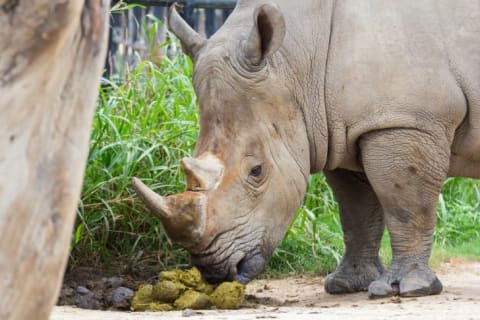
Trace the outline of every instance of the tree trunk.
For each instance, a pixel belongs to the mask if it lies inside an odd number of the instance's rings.
[[[99,82],[105,56],[109,0],[0,0],[0,232],[0,319],[47,319],[57,298],[66,264],[77,203],[79,198],[88,149],[88,142]]]

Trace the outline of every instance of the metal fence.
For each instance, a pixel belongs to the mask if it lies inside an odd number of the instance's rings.
[[[160,44],[164,43],[167,39],[166,25],[157,21],[166,21],[167,7],[175,2],[184,6],[180,13],[191,26],[200,33],[209,37],[221,26],[233,9],[237,1],[233,0],[126,0],[122,3],[142,5],[125,10],[120,10],[112,13],[110,20],[110,32],[105,77],[121,73],[125,70],[133,67],[140,61],[144,59],[155,60],[161,58],[161,51],[157,49]],[[118,4],[118,0],[112,0],[112,7]],[[153,29],[152,26],[160,26]]]

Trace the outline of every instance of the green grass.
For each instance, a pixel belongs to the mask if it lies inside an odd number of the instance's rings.
[[[449,246],[456,245],[476,239],[480,239],[480,181],[471,179],[449,178],[444,185],[437,209],[437,226],[435,236],[436,242],[440,245]]]
[[[442,245],[438,243],[434,243],[432,256],[430,262],[434,267],[440,264],[441,262],[450,260],[451,259],[457,259],[469,261],[478,261],[480,258],[480,238],[473,238],[473,239],[453,245]]]
[[[190,81],[192,69],[191,62],[183,54],[171,59],[162,59],[159,66],[143,61],[133,72],[128,73],[124,83],[120,85],[113,83],[101,90],[94,121],[83,191],[80,204],[77,213],[78,217],[72,243],[71,263],[108,263],[116,260],[120,257],[130,264],[147,260],[167,266],[186,263],[186,254],[170,243],[156,219],[151,216],[135,196],[131,187],[131,177],[137,176],[159,193],[171,194],[184,189],[184,180],[179,165],[180,159],[191,154],[197,135],[197,119],[196,102]]]
[[[158,221],[148,213],[131,188],[131,178],[136,175],[160,194],[170,194],[183,190],[185,183],[179,164],[180,159],[191,154],[198,134],[198,114],[196,98],[191,85],[192,66],[190,60],[181,54],[168,59],[165,55],[155,63],[144,61],[132,72],[125,71],[125,78],[122,84],[111,83],[100,91],[93,129],[83,191],[77,214],[78,218],[72,238],[70,261],[72,265],[108,265],[121,263],[130,267],[153,265],[163,268],[188,264],[188,256],[185,251],[170,242]],[[333,270],[341,258],[343,250],[343,244],[337,204],[322,174],[311,177],[305,202],[298,212],[281,245],[275,252],[266,271],[272,274],[281,274],[292,272],[324,273]],[[445,256],[455,254],[478,258],[480,245],[480,182],[471,179],[447,179],[438,207],[438,224],[435,235],[435,251]],[[387,263],[391,256],[387,235],[383,239],[382,258]],[[159,51],[166,51],[165,47],[155,50],[156,58]]]
[[[334,270],[344,251],[341,229],[338,214],[338,208],[331,191],[322,175],[316,175],[311,180],[304,206],[300,209],[295,220],[281,245],[275,253],[269,265],[268,272],[275,274],[288,272],[327,273]],[[480,260],[480,181],[466,178],[448,178],[444,184],[437,208],[437,224],[434,235],[434,242],[431,261],[432,265],[437,265],[442,261],[460,257],[470,260]],[[380,251],[381,260],[386,265],[390,264],[392,256],[388,231],[386,231],[382,240],[382,245]]]
[[[341,253],[343,250],[343,243],[337,205],[332,192],[322,174],[311,176],[306,198],[303,205],[298,211],[295,219],[288,230],[283,241],[274,253],[268,267],[267,272],[274,274],[282,274],[292,272],[321,273],[333,270],[341,259]]]

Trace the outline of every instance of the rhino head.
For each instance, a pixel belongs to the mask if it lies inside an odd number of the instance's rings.
[[[193,84],[199,101],[200,117],[200,131],[193,158],[182,159],[182,165],[187,177],[187,190],[183,193],[166,197],[158,195],[136,178],[133,182],[135,189],[146,205],[162,222],[169,237],[189,251],[192,263],[200,270],[208,282],[215,283],[225,280],[236,280],[245,283],[251,280],[264,269],[266,263],[283,237],[304,197],[310,168],[309,147],[303,115],[295,100],[288,83],[288,75],[282,74],[281,46],[285,35],[285,21],[276,5],[265,3],[251,9],[242,6],[241,1],[223,27],[208,41],[189,27],[172,6],[169,11],[169,28],[181,40],[183,49],[191,57],[194,64]]]

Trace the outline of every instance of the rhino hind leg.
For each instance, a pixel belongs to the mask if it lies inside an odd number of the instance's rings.
[[[337,170],[324,172],[339,204],[346,251],[341,263],[335,272],[327,276],[325,283],[325,290],[332,294],[350,293],[367,290],[370,283],[381,276],[384,270],[378,256],[381,240],[384,230],[384,225],[382,208],[365,175],[362,173],[339,169]]]
[[[410,129],[393,129],[379,131],[369,134],[362,138],[360,145],[365,172],[382,205],[386,224],[390,234],[392,249],[392,263],[390,269],[378,279],[370,284],[368,291],[371,299],[399,294],[406,297],[421,296],[440,293],[442,289],[441,283],[430,268],[428,264],[431,252],[432,239],[436,220],[436,206],[439,195],[448,170],[449,152],[449,142],[446,134],[437,132],[429,132]]]

